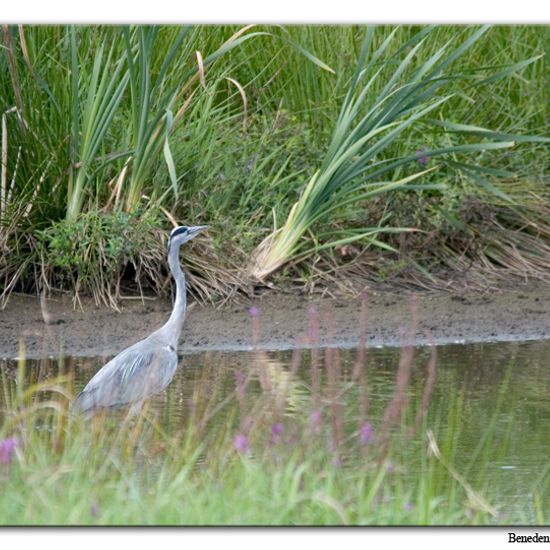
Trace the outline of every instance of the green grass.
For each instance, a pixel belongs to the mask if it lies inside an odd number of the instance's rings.
[[[298,462],[287,458],[284,465],[276,466],[248,458],[232,460],[221,473],[201,470],[195,473],[186,465],[159,464],[155,473],[129,466],[108,454],[101,455],[107,464],[97,465],[83,454],[73,456],[69,454],[59,457],[58,461],[38,460],[32,465],[13,468],[0,501],[4,511],[0,520],[3,525],[329,525],[451,525],[492,523],[489,516],[480,512],[469,513],[461,491],[438,493],[426,487],[433,472],[433,467],[414,485],[405,484],[400,473],[384,475],[383,470],[374,468],[351,472],[340,472],[329,464],[324,468],[309,461]]]
[[[32,291],[63,286],[78,266],[55,267],[43,232],[66,222],[69,233],[81,215],[108,219],[119,211],[162,213],[157,227],[151,227],[149,240],[157,243],[153,257],[164,254],[159,229],[168,230],[172,222],[212,224],[212,241],[189,250],[190,284],[199,296],[225,295],[241,285],[253,252],[260,242],[285,223],[317,169],[332,158],[328,147],[360,55],[366,28],[359,26],[311,26],[268,27],[221,26],[144,28],[47,26],[10,27],[3,33],[0,54],[0,111],[6,126],[1,145],[7,161],[0,188],[0,247],[11,254],[0,254],[0,287],[4,301],[13,289]],[[350,178],[350,192],[337,209],[325,209],[298,235],[299,256],[275,278],[280,284],[290,277],[307,280],[319,272],[351,263],[330,245],[357,239],[355,258],[374,279],[378,270],[360,258],[373,242],[365,228],[376,228],[382,249],[376,252],[383,277],[389,263],[418,266],[434,274],[441,268],[462,269],[471,263],[483,270],[543,277],[548,267],[547,183],[548,143],[522,142],[517,136],[549,134],[548,111],[550,32],[546,26],[494,26],[448,68],[455,77],[446,82],[447,102],[405,127],[374,157],[363,158],[371,174],[374,161],[413,158],[416,150],[449,148],[449,154],[437,158],[437,169],[416,181],[424,190],[386,192],[382,197],[363,197],[361,176]],[[379,51],[385,39],[394,31],[392,44],[373,70],[382,69],[357,111],[359,121],[367,108],[392,92],[388,84],[422,26],[382,27],[373,35],[371,52]],[[452,48],[476,31],[473,27],[435,26],[394,85],[399,86],[452,39]],[[131,259],[139,268],[138,283],[161,293],[164,288],[165,267],[152,268],[144,254]],[[509,155],[498,150],[460,153],[460,146],[513,133],[517,144]],[[95,284],[74,287],[72,291],[92,293],[109,304],[121,282],[116,271],[108,271],[99,297]],[[392,184],[411,175],[400,164],[386,175]],[[492,129],[497,134],[476,136],[466,125]],[[399,234],[383,231],[403,227],[416,231]],[[102,242],[89,234],[90,246],[101,248]],[[464,164],[484,166],[482,173]],[[105,267],[97,261],[93,268],[99,272]],[[436,167],[435,157],[426,168]]]

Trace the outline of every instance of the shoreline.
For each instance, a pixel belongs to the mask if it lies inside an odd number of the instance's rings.
[[[171,311],[171,303],[166,300],[124,300],[120,313],[107,308],[97,308],[91,300],[83,300],[83,311],[74,309],[71,299],[63,296],[45,300],[43,313],[39,298],[14,294],[0,315],[0,357],[6,359],[19,358],[19,341],[24,342],[25,357],[34,358],[53,356],[111,356],[154,331],[166,321]],[[316,304],[319,313],[320,345],[351,348],[359,344],[360,299],[305,297],[301,295],[282,294],[272,291],[252,300],[241,297],[221,307],[193,305],[189,308],[177,351],[182,354],[210,351],[244,351],[252,349],[252,320],[248,309],[254,304],[259,308],[260,337],[255,349],[271,350],[307,347],[299,337],[309,332],[309,305]],[[424,291],[415,293],[418,307],[417,345],[484,342],[529,340],[550,338],[550,285],[538,282],[532,282],[508,288],[483,292],[464,292]],[[400,346],[400,332],[411,325],[410,292],[369,290],[368,295],[368,314],[366,336],[366,347]],[[331,316],[334,324],[333,335],[329,337],[326,324]]]

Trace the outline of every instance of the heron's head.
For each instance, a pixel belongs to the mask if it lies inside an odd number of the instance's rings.
[[[210,227],[208,226],[180,226],[173,229],[170,234],[168,242],[168,249],[174,246],[180,246],[184,243],[192,239],[202,231]]]

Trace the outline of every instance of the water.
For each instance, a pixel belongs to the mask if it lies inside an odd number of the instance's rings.
[[[533,507],[533,491],[542,491],[548,461],[547,436],[550,419],[550,369],[546,361],[550,351],[550,341],[520,342],[441,346],[437,348],[436,380],[423,415],[424,426],[437,431],[440,445],[456,470],[475,486],[489,487],[501,510],[527,509]],[[401,351],[397,348],[367,349],[360,380],[353,374],[357,350],[339,350],[337,355],[327,356],[326,350],[273,352],[210,352],[180,357],[180,367],[168,389],[151,400],[150,406],[167,432],[176,432],[193,420],[207,417],[211,427],[219,423],[232,422],[236,434],[246,421],[264,415],[270,423],[279,420],[287,426],[310,416],[315,407],[322,407],[331,416],[345,418],[341,440],[355,439],[361,422],[368,421],[379,430],[388,406],[395,397],[397,373]],[[66,358],[61,361],[54,359],[26,360],[26,383],[36,383],[67,373],[74,375],[74,391],[78,392],[109,358]],[[407,370],[409,379],[405,390],[408,406],[402,418],[409,426],[413,425],[426,389],[430,348],[419,348]],[[8,397],[14,390],[17,373],[17,362],[5,360],[0,362],[0,409],[5,411]],[[425,439],[419,439],[403,446],[402,452],[421,467],[426,444]],[[318,378],[312,370],[312,353],[318,353]],[[452,440],[446,441],[445,433],[452,428]],[[343,459],[352,464],[354,459],[351,452]]]

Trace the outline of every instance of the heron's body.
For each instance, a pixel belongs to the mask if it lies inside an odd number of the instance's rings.
[[[168,262],[176,283],[176,299],[172,313],[166,324],[146,338],[127,348],[116,356],[99,370],[75,400],[72,407],[74,411],[85,412],[99,408],[116,407],[131,404],[139,404],[148,397],[163,390],[171,381],[178,365],[177,346],[184,320],[186,307],[186,294],[185,279],[179,264],[179,247],[206,227],[204,226],[196,227],[179,227],[173,230],[170,236],[168,247]]]

